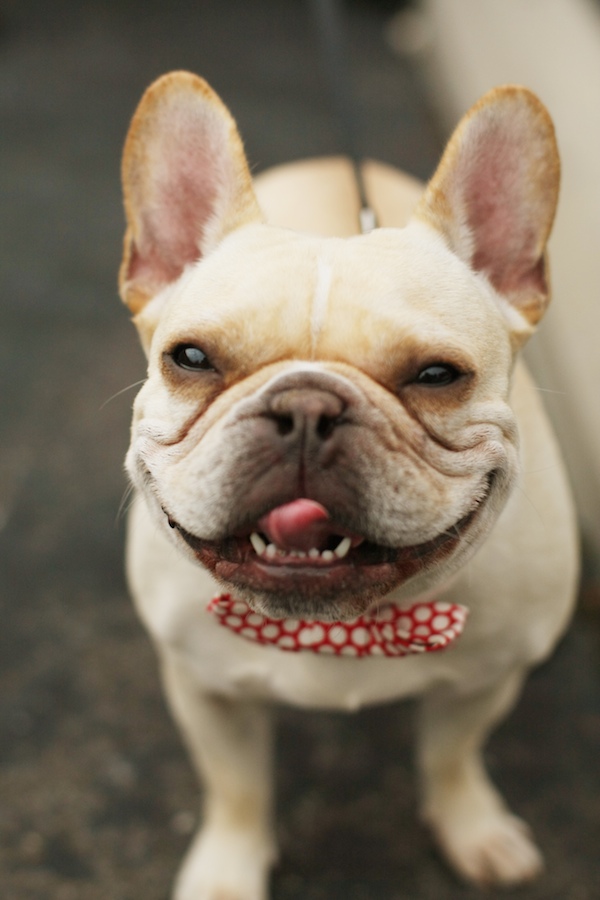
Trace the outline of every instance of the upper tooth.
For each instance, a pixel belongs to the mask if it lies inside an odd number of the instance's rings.
[[[266,548],[266,544],[258,533],[254,532],[250,534],[249,539],[257,555],[262,555]]]
[[[341,558],[345,557],[348,553],[351,547],[351,538],[347,536],[342,539],[339,545],[335,548],[334,552],[337,557]]]

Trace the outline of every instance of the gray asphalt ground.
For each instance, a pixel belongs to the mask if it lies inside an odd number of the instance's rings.
[[[129,118],[146,84],[169,68],[188,68],[206,76],[231,107],[243,132],[251,162],[257,171],[279,161],[340,150],[324,86],[308,5],[298,0],[200,0],[158,4],[155,0],[11,1],[0,6],[0,369],[0,569],[2,582],[0,641],[0,898],[11,900],[164,900],[196,819],[197,786],[160,694],[152,648],[133,614],[122,575],[123,522],[118,510],[126,487],[122,469],[133,390],[124,390],[144,376],[143,357],[115,287],[123,223],[119,191],[119,156]],[[351,717],[282,711],[279,721],[278,802],[282,857],[273,882],[273,900],[466,900],[480,893],[458,883],[438,857],[426,831],[416,823],[410,744],[412,707],[396,706]],[[600,605],[591,592],[555,658],[532,676],[519,708],[490,742],[488,759],[495,777],[517,810],[532,824],[548,861],[542,881],[514,894],[523,900],[597,900],[600,896],[600,677]],[[347,17],[358,101],[364,115],[359,149],[426,178],[434,167],[442,142],[415,73],[386,48],[382,31],[391,7],[349,1]]]

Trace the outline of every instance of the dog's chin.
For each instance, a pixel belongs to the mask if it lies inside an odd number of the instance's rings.
[[[353,619],[363,613],[378,600],[417,576],[446,569],[452,558],[459,555],[460,549],[478,543],[477,524],[489,499],[491,479],[487,494],[475,508],[452,526],[426,542],[397,548],[376,544],[361,536],[348,534],[332,535],[330,546],[317,553],[280,550],[256,540],[256,532],[233,535],[218,541],[209,541],[195,536],[171,518],[169,522],[198,561],[209,570],[226,591],[247,602],[255,611],[273,618],[292,617],[325,621],[341,621]]]

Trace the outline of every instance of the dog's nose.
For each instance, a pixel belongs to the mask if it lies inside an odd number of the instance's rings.
[[[334,393],[325,390],[313,389],[289,389],[271,396],[269,403],[269,415],[275,423],[279,436],[290,438],[303,438],[309,442],[323,442],[330,438],[337,426],[341,424],[346,405],[345,401]]]

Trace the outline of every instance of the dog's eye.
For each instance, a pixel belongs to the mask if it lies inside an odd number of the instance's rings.
[[[171,355],[174,362],[181,368],[194,371],[200,370],[209,371],[214,371],[214,367],[210,362],[207,356],[199,347],[189,344],[180,344],[174,350]]]
[[[416,384],[435,387],[443,387],[451,384],[460,378],[461,372],[452,365],[444,363],[436,363],[426,367],[419,372],[415,380]]]

